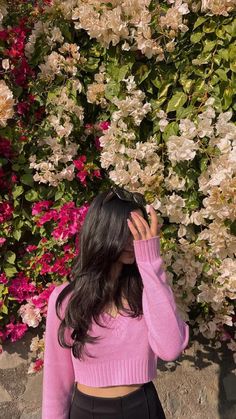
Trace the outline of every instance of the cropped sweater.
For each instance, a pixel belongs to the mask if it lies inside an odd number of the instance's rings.
[[[175,360],[187,346],[189,339],[189,327],[181,318],[178,312],[172,290],[167,281],[160,254],[160,242],[158,236],[145,240],[134,240],[134,249],[136,262],[143,282],[142,304],[143,310],[143,315],[136,318],[131,318],[125,313],[119,313],[115,318],[106,312],[100,314],[100,319],[108,328],[103,328],[92,321],[89,331],[89,335],[102,337],[94,344],[88,343],[85,346],[89,353],[96,356],[96,358],[90,358],[85,355],[83,361],[74,357],[70,348],[63,348],[58,344],[57,333],[60,322],[56,314],[55,305],[57,297],[68,282],[55,287],[49,298],[46,323],[43,382],[42,419],[68,419],[75,381],[88,386],[98,387],[137,384],[148,382],[156,378],[157,357],[167,361]],[[63,315],[68,298],[63,299],[61,315]],[[68,339],[71,334],[68,330]]]

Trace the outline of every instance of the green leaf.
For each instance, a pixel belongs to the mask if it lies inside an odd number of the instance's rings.
[[[158,93],[158,98],[165,97],[167,96],[169,88],[172,84],[173,83],[165,83],[167,84],[163,84]]]
[[[217,24],[215,20],[212,20],[208,22],[203,26],[203,32],[208,33],[216,32],[215,31],[216,27],[216,23]]]
[[[21,195],[24,191],[23,187],[20,184],[19,186],[15,185],[14,185],[12,193],[13,198],[15,199]]]
[[[191,116],[193,113],[194,109],[193,105],[191,105],[186,108],[182,107],[179,107],[176,112],[176,119],[179,120],[185,118],[191,117]]]
[[[64,194],[64,191],[60,190],[58,190],[55,194],[55,201],[56,201],[62,198]]]
[[[138,86],[140,84],[147,78],[151,71],[151,67],[150,69],[146,64],[142,64],[138,69],[135,74],[136,80],[137,78],[137,82]]]
[[[26,185],[29,186],[34,186],[34,184],[33,175],[29,173],[25,174],[20,177],[21,182]]]
[[[4,303],[1,308],[1,312],[5,314],[8,314],[8,308]]]
[[[215,32],[218,38],[225,39],[225,31],[223,27],[219,27],[221,28],[216,28],[216,31]]]
[[[199,43],[204,35],[204,33],[202,32],[197,32],[193,33],[190,37],[190,39],[193,44],[198,43]]]
[[[125,77],[129,69],[129,65],[124,65],[122,66],[118,69],[117,81],[119,82],[122,81]]]
[[[38,194],[38,192],[34,190],[29,190],[31,191],[27,191],[25,195],[25,199],[30,202],[33,202],[38,200],[39,199]]]
[[[220,79],[224,81],[228,81],[228,79],[226,71],[220,68],[216,70],[215,73],[219,75]]]
[[[173,121],[166,126],[164,131],[162,135],[165,142],[169,140],[167,139],[172,135],[177,135],[179,131],[179,126],[177,122],[175,121]]]
[[[170,100],[167,107],[167,113],[173,111],[175,111],[179,108],[177,107],[183,106],[186,102],[188,97],[187,96],[184,92],[180,92],[180,91],[174,94]]]
[[[199,208],[199,200],[198,193],[193,191],[189,197],[189,194],[186,198],[185,205],[185,207],[190,210],[195,210]]]
[[[227,49],[220,49],[218,52],[219,56],[223,57],[221,58],[224,59],[226,61],[230,60],[229,59],[229,50]]]
[[[206,17],[201,16],[199,17],[198,18],[194,24],[193,29],[194,30],[201,25],[206,21]]]
[[[20,239],[22,234],[21,230],[14,230],[13,232],[13,236],[18,242]]]
[[[229,49],[229,57],[230,61],[235,62],[236,60],[236,45],[231,45]]]
[[[9,251],[6,252],[6,256],[5,257],[7,262],[11,264],[12,266],[14,263],[16,258],[16,254],[13,252],[9,250]]]
[[[236,220],[232,222],[230,226],[230,233],[235,236],[236,236]]]
[[[208,165],[209,157],[205,156],[203,156],[200,161],[200,168],[201,172],[205,171],[206,170]]]
[[[86,63],[83,66],[83,70],[87,72],[92,72],[92,73],[96,71],[100,63],[100,58],[97,58],[89,56],[87,59]]]
[[[9,264],[5,264],[7,265],[3,267],[3,269],[5,273],[8,278],[12,278],[17,272],[17,269],[13,266]]]
[[[231,86],[229,86],[224,89],[223,97],[224,99],[224,110],[228,109],[228,108],[231,104],[232,103],[232,99],[234,92]]]
[[[120,84],[113,80],[108,83],[107,84],[105,90],[105,98],[112,101],[113,98],[118,96],[120,92]]]
[[[234,63],[230,63],[230,68],[232,72],[236,73],[236,60]]]
[[[176,236],[177,231],[178,227],[176,225],[172,224],[171,225],[165,226],[162,227],[162,231],[165,238],[171,238]]]
[[[204,44],[204,47],[203,52],[208,52],[213,50],[216,45],[216,40],[210,41],[211,40],[206,40]]]

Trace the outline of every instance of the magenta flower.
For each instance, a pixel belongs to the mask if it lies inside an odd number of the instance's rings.
[[[48,287],[38,295],[33,296],[31,299],[32,302],[35,306],[36,307],[41,309],[45,307],[46,309],[48,301],[50,295],[55,287],[55,285],[54,284],[50,284],[50,286]],[[43,310],[42,315],[44,312]]]
[[[0,246],[1,246],[6,242],[6,238],[0,237]]]
[[[51,206],[53,205],[53,201],[48,200],[47,202],[46,200],[44,201],[38,202],[33,205],[32,208],[32,215],[37,215],[43,211],[41,210],[47,209]]]
[[[5,274],[6,273],[2,273],[1,275],[0,273],[0,283],[5,284],[9,283],[8,282],[8,280]]]
[[[110,125],[110,121],[102,121],[101,123],[100,121],[99,127],[104,131],[108,129]]]
[[[12,218],[13,211],[12,204],[11,206],[10,202],[4,201],[6,202],[0,203],[0,223],[2,223]]]
[[[38,219],[36,224],[39,226],[41,226],[47,222],[52,220],[56,221],[58,217],[58,215],[57,210],[53,209],[51,210],[47,213],[46,213],[43,215]]]
[[[84,162],[86,161],[86,157],[87,156],[83,155],[82,156],[77,159],[78,160],[73,160],[73,162],[75,166],[77,169],[78,170],[82,170],[84,167]]]
[[[35,250],[37,250],[38,246],[34,245],[29,245],[26,247],[26,251],[30,253],[34,251]]]
[[[24,335],[28,329],[28,327],[26,324],[20,323],[19,322],[15,324],[12,323],[12,322],[7,325],[6,324],[6,329],[5,336],[9,338],[10,338],[11,342],[14,342],[21,339]]]
[[[98,148],[96,149],[100,151],[102,148],[101,144],[100,143],[99,137],[95,137],[95,147]]]
[[[12,296],[20,303],[34,295],[37,290],[36,286],[33,284],[29,282],[29,278],[27,278],[23,272],[20,272],[16,278],[12,280],[11,284],[9,287],[9,294]]]

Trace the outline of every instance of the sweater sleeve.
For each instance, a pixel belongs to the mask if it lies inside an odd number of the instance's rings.
[[[57,333],[61,320],[57,317],[55,305],[57,297],[62,289],[63,284],[56,287],[50,295],[48,302],[48,308],[46,322],[44,359],[43,380],[42,414],[42,419],[68,419],[74,384],[74,371],[71,356],[71,352],[70,348],[61,348],[57,339]],[[62,309],[65,302],[65,299],[62,304]],[[61,310],[59,310],[62,319]]]
[[[176,359],[187,346],[189,339],[189,326],[181,319],[177,309],[173,293],[171,288],[166,281],[166,277],[165,272],[162,266],[163,261],[160,255],[160,242],[159,237],[155,236],[150,239],[144,240],[134,240],[134,248],[137,265],[143,281],[143,293],[142,297],[143,313],[147,326],[149,343],[154,353],[160,358],[165,361],[171,361]]]

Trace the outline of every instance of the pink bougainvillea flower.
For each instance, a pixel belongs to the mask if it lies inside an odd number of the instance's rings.
[[[0,246],[1,246],[6,242],[6,238],[0,237]]]
[[[44,209],[48,209],[49,207],[53,205],[53,201],[49,200],[44,200],[46,201],[36,202],[37,203],[33,204],[32,209],[32,215],[37,215],[41,213]]]
[[[94,170],[91,174],[92,179],[94,177],[101,178],[101,176],[100,169],[98,169]]]
[[[86,162],[86,156],[84,155],[81,156],[77,159],[72,161],[77,169],[78,170],[82,170],[84,167],[84,162]]]
[[[32,303],[36,306],[34,307],[40,308],[41,312],[41,314],[46,314],[47,310],[47,305],[49,297],[55,287],[55,285],[54,284],[50,284],[47,288],[42,291],[39,295],[36,295],[31,298]],[[45,308],[45,310],[41,310],[44,308]]]
[[[110,124],[110,121],[102,121],[102,123],[101,121],[99,125],[100,129],[102,129],[104,131],[105,131],[109,128]]]
[[[27,102],[23,101],[18,103],[16,109],[17,107],[17,112],[18,114],[23,116],[27,113],[28,113],[30,108],[30,104]]]
[[[14,155],[13,148],[12,150],[12,145],[10,140],[3,137],[0,137],[0,155],[3,157],[7,157],[5,158],[11,159]]]
[[[58,217],[58,214],[56,209],[53,209],[48,212],[42,215],[37,221],[37,226],[41,226],[48,222],[52,220],[56,221]]]
[[[37,288],[34,284],[29,282],[29,278],[25,276],[24,272],[20,272],[17,277],[13,279],[10,286],[9,287],[9,294],[15,298],[19,303],[21,303],[29,298],[33,295],[34,295],[37,290]]]
[[[0,329],[0,342],[4,342],[6,339],[7,338],[6,331],[2,329]]]
[[[100,143],[99,137],[95,137],[94,143],[95,141],[95,147],[98,149],[96,150],[100,150],[98,151],[102,150],[102,147]]]
[[[32,374],[41,370],[43,366],[44,362],[43,359],[38,359],[35,361],[31,362],[28,370],[28,374]]]
[[[0,223],[2,223],[12,218],[13,212],[13,208],[11,203],[7,201],[0,203]]]
[[[9,283],[8,282],[8,280],[5,274],[6,273],[2,273],[1,275],[0,273],[0,283],[5,284]]]
[[[9,338],[10,338],[11,342],[14,342],[21,339],[24,335],[28,329],[28,327],[26,324],[17,322],[19,323],[13,324],[12,322],[6,325],[6,329],[5,336]]]
[[[37,250],[38,246],[34,245],[29,245],[26,247],[26,251],[29,253],[34,252],[32,251]]]
[[[13,184],[17,183],[18,179],[18,177],[14,172],[11,176],[11,181]]]
[[[86,171],[81,171],[77,173],[76,176],[81,181],[82,185],[86,187],[87,185],[86,178],[88,174],[88,172]]]
[[[37,359],[34,363],[34,371],[37,372],[41,370],[42,368],[44,363],[42,359]]]
[[[80,209],[82,208],[76,208],[74,202],[69,202],[65,204],[64,204],[60,210],[58,214],[58,226],[53,230],[52,235],[55,239],[59,239],[60,238],[64,240],[69,238],[71,237],[79,231],[81,224],[83,221],[83,210]]]

